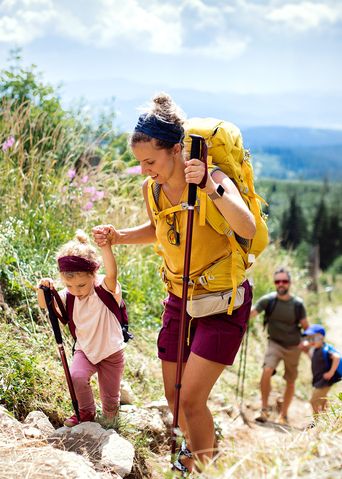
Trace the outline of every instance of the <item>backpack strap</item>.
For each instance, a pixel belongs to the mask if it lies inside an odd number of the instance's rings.
[[[106,290],[100,285],[101,286],[95,286],[95,291],[101,300],[106,306],[117,318],[121,325],[124,321],[126,325],[128,322],[122,316],[122,309],[119,305],[114,297],[110,292]]]
[[[264,330],[269,322],[270,318],[270,317],[275,308],[277,301],[277,295],[275,294],[268,302],[264,311],[264,317],[263,324]]]
[[[110,292],[106,290],[101,286],[95,286],[95,290],[97,294],[101,300],[111,312],[115,315],[119,322],[121,326],[124,339],[124,342],[127,342],[134,337],[133,334],[128,331],[129,326],[128,325],[128,318],[127,309],[125,303],[122,298],[120,306],[114,297]]]
[[[304,318],[303,313],[303,304],[299,299],[295,297],[294,300],[295,318],[297,323],[298,323]]]
[[[179,211],[183,211],[187,210],[188,206],[187,202],[183,202],[177,205],[172,206],[163,210],[159,210],[159,200],[161,188],[161,185],[157,183],[149,177],[148,184],[148,199],[151,210],[153,215],[155,225],[158,220],[162,219],[168,215]],[[197,198],[195,206],[199,206],[199,201]]]
[[[329,347],[326,343],[322,349],[322,351],[323,357],[328,371],[330,369],[331,365],[331,359],[329,353],[330,353],[329,348]]]

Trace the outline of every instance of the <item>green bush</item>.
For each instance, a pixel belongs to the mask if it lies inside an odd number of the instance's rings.
[[[342,275],[342,256],[337,257],[332,264],[329,269],[329,273],[333,275],[333,276]]]
[[[1,323],[0,338],[0,361],[1,365],[0,374],[0,402],[5,405],[7,409],[13,412],[18,417],[23,417],[29,412],[32,399],[35,393],[37,379],[39,376],[39,370],[37,367],[37,358],[34,353],[24,349],[20,338],[20,334],[13,335],[13,329],[6,325]]]

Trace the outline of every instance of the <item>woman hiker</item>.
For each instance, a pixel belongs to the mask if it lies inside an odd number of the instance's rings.
[[[148,190],[151,179],[159,188],[158,208],[162,211],[187,200],[189,183],[200,184],[207,173],[205,164],[198,159],[187,159],[183,143],[184,135],[183,114],[168,94],[161,93],[154,97],[149,109],[140,116],[130,140],[130,145],[134,155],[141,165],[142,173],[148,177],[143,184],[143,193],[149,218],[147,223],[128,229],[116,230],[112,225],[100,225],[93,229],[94,239],[99,246],[104,245],[108,237],[112,245],[149,243],[157,241],[164,264],[163,278],[167,284],[168,295],[163,304],[162,326],[158,339],[158,356],[161,360],[165,394],[171,411],[174,404],[177,361],[177,350],[182,301],[182,283],[187,221],[186,211],[180,210],[160,217],[155,226]],[[210,392],[227,364],[232,365],[247,326],[252,299],[251,288],[245,277],[245,270],[243,266],[237,270],[237,284],[242,286],[244,293],[244,303],[229,316],[225,312],[201,318],[192,318],[187,314],[187,339],[185,347],[179,414],[179,426],[185,438],[175,466],[183,472],[191,471],[195,460],[204,465],[213,455],[215,435],[213,419],[207,403]],[[200,282],[196,281],[208,267],[225,259],[227,263],[224,269],[226,290],[233,288],[230,269],[231,251],[227,237],[219,234],[208,224],[199,226],[199,216],[196,211],[194,215],[190,276],[194,284],[188,287],[192,297],[209,292],[203,288]],[[255,221],[233,182],[218,169],[207,175],[203,189],[236,233],[242,238],[251,239],[255,233]]]

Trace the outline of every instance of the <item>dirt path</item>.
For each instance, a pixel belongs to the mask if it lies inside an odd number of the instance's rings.
[[[326,309],[325,318],[324,322],[327,328],[327,342],[331,342],[341,353],[342,351],[342,305],[337,307],[330,307]]]

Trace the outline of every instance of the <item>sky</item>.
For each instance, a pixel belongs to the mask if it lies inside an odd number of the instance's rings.
[[[342,0],[143,0],[0,0],[0,68],[6,67],[11,47],[21,47],[25,66],[35,63],[46,81],[55,85],[62,83],[61,92],[63,104],[68,105],[82,96],[93,110],[105,101],[114,96],[118,125],[124,129],[131,129],[138,114],[137,109],[159,91],[169,92],[189,116],[212,116],[233,121],[242,127],[268,125],[300,126],[342,129],[342,60]]]

